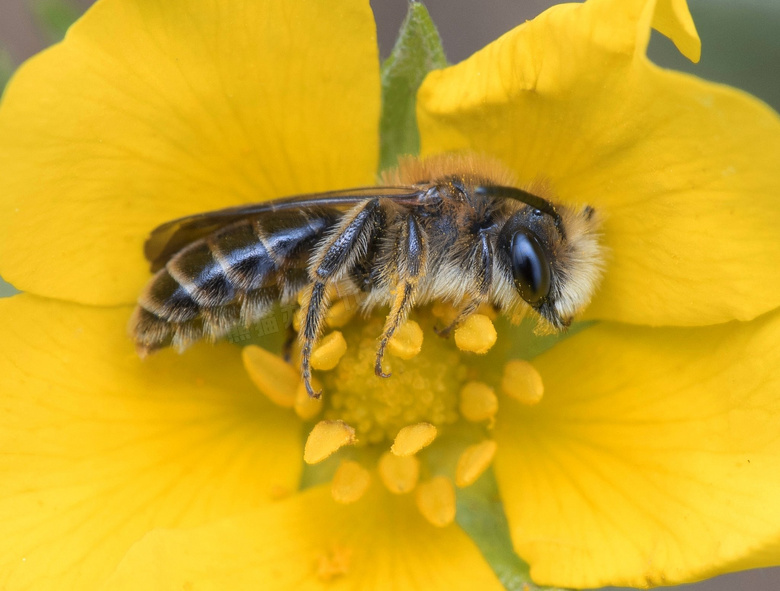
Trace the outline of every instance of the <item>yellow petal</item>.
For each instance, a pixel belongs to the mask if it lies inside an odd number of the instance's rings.
[[[251,509],[295,490],[300,474],[300,425],[293,415],[272,405],[259,394],[242,369],[239,351],[235,346],[196,346],[184,356],[167,351],[140,362],[124,332],[130,308],[95,309],[22,295],[0,301],[0,388],[3,406],[0,415],[0,511],[4,533],[0,538],[0,569],[5,589],[46,589],[55,583],[58,589],[93,589],[110,573],[132,543],[156,527],[193,526]]]
[[[543,400],[532,408],[510,401],[503,402],[497,420],[495,469],[517,552],[532,565],[532,576],[538,583],[574,587],[598,587],[602,585],[650,586],[695,580],[727,571],[777,564],[780,553],[780,432],[780,311],[748,323],[734,323],[699,329],[650,329],[607,324],[587,329],[534,360],[547,388]]]
[[[86,303],[108,304],[133,302],[149,274],[141,255],[144,238],[157,224],[184,215],[291,194],[372,183],[378,155],[379,79],[375,27],[368,3],[356,0],[339,0],[337,8],[330,3],[255,1],[242,4],[183,0],[155,3],[109,0],[97,4],[70,29],[64,42],[30,60],[17,73],[6,90],[0,110],[0,262],[0,274],[23,291]]]
[[[736,319],[747,320],[780,306],[780,200],[780,118],[765,105],[742,92],[653,66],[644,54],[652,23],[668,35],[692,58],[698,55],[698,40],[683,0],[590,0],[583,4],[559,5],[519,27],[460,64],[429,75],[418,94],[418,115],[423,153],[466,149],[498,157],[513,169],[522,183],[543,179],[564,202],[593,205],[603,218],[603,240],[609,251],[605,279],[589,310],[590,317],[646,324],[704,325]]]
[[[364,590],[388,591],[393,589],[439,591],[499,591],[503,589],[472,542],[457,526],[433,527],[420,516],[411,498],[392,495],[375,486],[357,503],[345,506],[334,503],[328,487],[319,487],[305,492],[272,507],[191,530],[160,530],[147,535],[130,551],[106,587],[107,591],[138,590],[161,591],[165,589],[244,590],[304,591],[319,590],[337,591]]]

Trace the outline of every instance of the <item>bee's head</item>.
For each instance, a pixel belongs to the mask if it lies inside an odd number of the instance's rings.
[[[557,332],[569,326],[573,317],[589,303],[601,276],[603,252],[598,240],[598,220],[594,209],[588,206],[578,210],[561,206],[557,207],[560,218],[557,222],[550,215],[531,206],[526,206],[510,216],[500,231],[498,237],[497,250],[506,278],[514,285],[515,299],[517,295],[532,308]]]

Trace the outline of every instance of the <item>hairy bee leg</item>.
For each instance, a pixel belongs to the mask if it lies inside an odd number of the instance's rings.
[[[471,299],[458,313],[455,319],[449,325],[442,329],[435,331],[440,336],[446,338],[469,316],[475,312],[481,305],[487,301],[492,284],[493,262],[494,255],[493,246],[489,238],[485,232],[480,233],[478,264],[476,266],[478,292],[477,296]]]
[[[301,346],[301,372],[305,387],[310,397],[319,398],[322,393],[313,391],[311,383],[311,353],[315,342],[320,334],[322,322],[328,307],[326,288],[331,281],[339,278],[342,272],[350,267],[375,236],[377,222],[382,211],[379,199],[373,199],[356,207],[346,216],[333,233],[317,250],[312,260],[309,273],[312,283],[303,328],[300,334]]]
[[[396,296],[387,318],[376,355],[375,368],[375,375],[385,378],[391,375],[383,372],[382,361],[386,347],[396,330],[405,320],[414,303],[415,289],[420,276],[424,274],[424,270],[427,260],[427,238],[418,221],[414,215],[408,215],[402,227],[399,238],[399,247],[397,251],[396,266],[400,280],[396,287]]]

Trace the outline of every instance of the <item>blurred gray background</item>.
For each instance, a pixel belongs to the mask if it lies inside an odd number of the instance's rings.
[[[739,87],[761,98],[776,110],[780,110],[780,0],[688,0],[703,44],[701,63],[692,65],[680,55],[668,40],[654,33],[649,52],[651,59],[661,65],[694,73],[701,77]],[[533,18],[554,2],[547,0],[424,0],[439,29],[448,59],[452,63],[458,62],[516,25]],[[0,90],[17,66],[28,57],[60,39],[69,25],[91,4],[92,0],[0,0]],[[780,568],[753,571],[719,577],[702,583],[679,586],[674,589],[689,591],[780,591]],[[407,0],[373,0],[372,5],[376,15],[381,56],[387,58],[406,11]],[[0,279],[0,297],[15,291]]]

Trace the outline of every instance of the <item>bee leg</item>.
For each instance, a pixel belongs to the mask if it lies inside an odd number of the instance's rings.
[[[382,363],[385,350],[396,329],[404,322],[414,303],[415,290],[420,276],[424,274],[424,270],[427,260],[427,240],[424,232],[415,216],[410,214],[406,218],[400,228],[396,260],[396,268],[398,269],[399,281],[396,287],[396,296],[387,318],[376,356],[375,367],[375,375],[385,378],[391,375],[383,372]]]
[[[332,281],[339,278],[345,270],[351,266],[370,242],[374,239],[379,225],[378,221],[383,214],[379,199],[373,199],[355,207],[346,214],[333,233],[314,253],[309,273],[312,283],[309,295],[306,314],[299,337],[301,342],[301,373],[308,395],[313,398],[319,398],[322,394],[313,390],[311,383],[311,353],[322,327],[322,322],[328,308],[327,286]]]
[[[455,319],[449,325],[442,329],[436,330],[436,334],[446,339],[465,319],[476,311],[488,298],[492,284],[493,258],[493,246],[489,238],[486,233],[480,232],[478,265],[475,265],[477,275],[475,280],[478,287],[478,292],[458,313]]]

